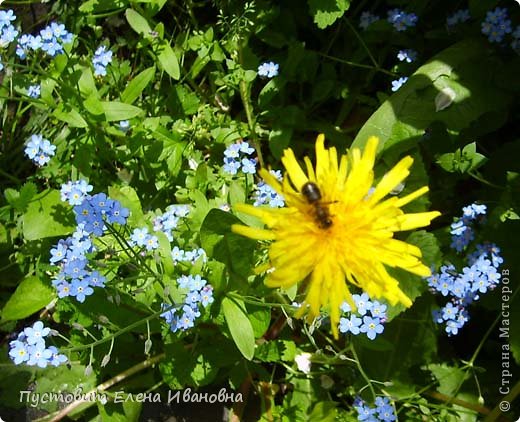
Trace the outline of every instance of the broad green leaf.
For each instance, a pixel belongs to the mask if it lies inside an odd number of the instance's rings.
[[[488,69],[502,66],[497,59],[488,55],[485,44],[479,40],[472,39],[459,42],[438,54],[417,70],[403,87],[385,101],[360,130],[353,143],[355,147],[362,147],[370,136],[377,136],[380,140],[379,150],[393,149],[392,157],[385,153],[385,157],[394,160],[396,156],[409,149],[416,147],[418,140],[433,122],[442,122],[448,131],[459,132],[472,124],[487,113],[506,108],[511,99],[511,94],[490,79]],[[449,88],[456,94],[452,104],[442,111],[435,112],[435,98],[444,88]]]
[[[53,114],[57,119],[62,121],[72,127],[84,128],[88,126],[87,122],[85,120],[79,112],[79,111],[73,108],[68,110],[64,110],[64,107],[60,104]]]
[[[33,393],[40,395],[44,393],[55,392],[72,393],[76,389],[81,389],[82,393],[85,394],[93,389],[97,385],[95,372],[85,377],[85,366],[76,362],[69,367],[66,365],[55,367],[50,366],[44,371],[39,372],[39,375],[35,382]],[[57,408],[65,403],[60,403],[56,400],[46,400],[44,404],[42,400],[39,405],[50,413],[59,409]],[[78,409],[83,409],[95,404],[94,400],[87,402],[87,403]]]
[[[348,9],[350,4],[350,0],[308,0],[308,4],[310,9],[310,12],[314,19],[314,21],[321,30],[333,24],[337,19],[341,18]]]
[[[94,77],[92,71],[90,67],[85,67],[87,68],[83,68],[82,74],[78,82],[78,86],[81,94],[83,98],[87,98],[94,94],[97,98],[98,93]],[[78,70],[82,69],[80,67]]]
[[[241,223],[236,217],[231,214],[218,209],[212,209],[207,214],[201,226],[200,233],[201,245],[209,256],[217,260],[226,264],[228,271],[245,279],[251,272],[253,265],[253,253],[257,242],[231,232],[231,224]]]
[[[252,325],[243,309],[245,309],[243,303],[237,304],[236,300],[225,297],[222,302],[222,310],[232,337],[241,353],[247,360],[251,360],[253,358],[255,349],[255,339]]]
[[[162,40],[159,46],[159,51],[157,57],[159,63],[163,70],[171,76],[174,80],[178,80],[180,77],[180,72],[179,63],[177,58],[173,50],[168,42],[164,40]]]
[[[132,9],[127,9],[125,12],[126,19],[133,30],[138,33],[147,36],[151,33],[151,28],[146,19],[136,11]]]
[[[161,261],[163,265],[165,274],[169,276],[172,276],[174,272],[174,265],[173,260],[171,255],[171,251],[170,242],[166,236],[163,232],[156,232],[156,236],[158,237],[159,243],[159,252],[161,256]]]
[[[126,87],[121,95],[121,101],[124,103],[131,104],[138,98],[154,77],[155,71],[155,65],[146,69],[141,72],[134,78],[130,81]]]
[[[13,294],[9,299],[2,310],[1,315],[2,320],[6,321],[23,319],[42,309],[52,301],[56,295],[55,290],[45,284],[37,276],[31,276],[24,279],[18,286]]]
[[[104,110],[101,102],[98,98],[97,93],[92,93],[83,103],[83,105],[88,112],[96,116],[102,115],[104,112]]]
[[[120,102],[113,101],[109,102],[101,102],[107,121],[118,121],[130,119],[135,117],[143,113],[143,111],[141,108],[128,104]]]
[[[56,190],[46,190],[36,196],[33,201],[29,204],[27,210],[23,216],[23,234],[25,239],[30,241],[48,237],[60,236],[72,233],[75,227],[75,222],[71,207],[67,204],[63,203],[60,198],[60,192]]]
[[[314,407],[308,418],[309,421],[332,422],[336,421],[336,408],[337,404],[332,401],[327,401],[323,402],[318,402]]]
[[[269,308],[247,304],[247,312],[248,316],[253,328],[255,338],[258,338],[264,335],[269,327],[271,319],[271,312]]]

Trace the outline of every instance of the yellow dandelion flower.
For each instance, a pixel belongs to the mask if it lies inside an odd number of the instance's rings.
[[[440,212],[404,213],[402,207],[428,191],[426,186],[401,198],[395,196],[383,199],[408,176],[413,159],[406,156],[386,174],[373,189],[374,175],[373,169],[378,142],[376,137],[369,138],[363,153],[356,147],[339,159],[335,148],[324,148],[324,135],[319,135],[316,142],[316,165],[314,169],[308,156],[304,158],[306,172],[302,169],[291,149],[286,149],[281,160],[287,172],[282,184],[264,168],[259,172],[266,182],[285,198],[286,207],[280,209],[257,207],[245,204],[236,205],[237,210],[260,218],[268,228],[261,229],[240,225],[233,225],[232,231],[254,239],[274,241],[269,246],[269,263],[257,270],[264,271],[270,268],[265,281],[267,286],[288,288],[308,278],[308,285],[305,301],[296,316],[300,316],[307,311],[309,319],[319,315],[321,307],[329,306],[333,334],[337,338],[340,306],[345,300],[355,308],[347,282],[362,289],[374,298],[385,298],[392,306],[400,302],[408,308],[412,303],[399,287],[398,281],[389,275],[385,267],[398,267],[423,277],[430,275],[430,269],[421,262],[421,252],[418,247],[394,238],[395,232],[427,226]]]

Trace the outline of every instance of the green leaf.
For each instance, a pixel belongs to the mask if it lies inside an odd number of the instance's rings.
[[[474,142],[465,146],[462,150],[458,149],[453,153],[448,153],[440,155],[437,159],[437,163],[445,170],[449,172],[453,172],[466,173],[482,166],[487,159],[484,155],[476,152],[476,143]]]
[[[75,229],[75,220],[71,208],[63,203],[60,198],[60,192],[56,190],[46,190],[36,196],[34,200],[28,205],[27,210],[23,216],[23,235],[26,240],[35,240],[48,237],[52,237],[70,234]]]
[[[269,308],[247,304],[247,313],[250,321],[252,325],[255,337],[256,338],[263,336],[269,327],[271,319],[271,312]]]
[[[78,111],[74,108],[65,111],[63,105],[61,104],[54,110],[53,114],[57,119],[64,122],[72,127],[84,128],[88,126],[87,122],[85,120]]]
[[[431,364],[426,367],[428,368],[436,379],[439,384],[437,389],[439,392],[448,396],[451,396],[456,393],[462,381],[468,378],[468,372],[463,369],[456,367],[451,367],[446,364]]]
[[[146,19],[136,11],[132,9],[127,9],[125,12],[125,16],[129,24],[134,31],[140,34],[147,36],[151,33],[151,28]]]
[[[323,402],[318,402],[314,407],[308,418],[309,421],[332,422],[334,422],[336,418],[336,408],[337,404],[332,401],[325,401]]]
[[[460,42],[439,53],[415,72],[404,86],[386,100],[361,128],[353,143],[353,147],[362,147],[370,136],[377,136],[380,140],[379,150],[393,149],[393,159],[400,154],[417,146],[417,142],[423,135],[426,129],[435,122],[442,122],[449,132],[458,132],[469,127],[483,115],[506,108],[511,100],[512,94],[498,85],[498,83],[489,78],[488,68],[499,68],[503,66],[497,58],[489,55],[482,41],[474,39],[468,39]],[[435,112],[435,98],[444,88],[449,88],[456,94],[453,103],[444,110]]]
[[[168,42],[162,39],[159,48],[159,53],[157,57],[159,63],[164,71],[170,75],[174,80],[179,80],[180,76],[180,69],[178,60],[173,50]]]
[[[255,349],[255,339],[252,326],[244,310],[245,309],[243,303],[237,304],[237,300],[225,297],[222,302],[222,310],[232,337],[235,343],[242,354],[247,360],[251,360],[253,358]]]
[[[155,73],[155,65],[146,69],[141,72],[130,81],[126,87],[121,95],[121,101],[124,103],[131,104],[138,98],[154,77]]]
[[[441,254],[438,242],[434,234],[422,230],[411,233],[404,242],[412,244],[420,248],[423,255],[421,259],[424,265],[431,267],[440,263],[441,259]],[[427,284],[424,279],[400,268],[388,268],[389,274],[398,280],[400,289],[413,301],[420,296],[423,292],[427,290]],[[403,304],[398,304],[394,306],[388,306],[388,319],[391,320],[397,315],[406,310]]]
[[[235,216],[218,209],[212,209],[207,214],[201,226],[200,233],[201,245],[209,256],[225,264],[230,272],[245,279],[250,273],[253,266],[253,254],[256,244],[253,240],[244,237],[231,232],[231,225],[240,222]]]
[[[83,98],[87,98],[94,94],[97,99],[98,93],[94,77],[91,69],[92,68],[88,67],[83,69],[82,74],[78,82],[78,86],[81,94]]]
[[[258,96],[258,103],[260,108],[266,109],[274,97],[279,93],[286,83],[285,79],[279,77],[271,80],[263,87]]]
[[[173,275],[175,271],[173,260],[171,255],[171,251],[170,242],[166,236],[163,232],[156,232],[156,236],[158,237],[159,243],[159,251],[164,269],[164,273],[169,276]]]
[[[101,101],[98,99],[97,94],[91,94],[83,103],[83,105],[88,112],[96,116],[103,115],[104,111]]]
[[[333,24],[337,19],[341,18],[348,9],[350,5],[350,0],[308,0],[311,15],[314,17],[314,21],[321,30]]]
[[[28,182],[22,186],[19,192],[12,188],[8,188],[4,191],[4,195],[7,201],[13,208],[19,212],[25,212],[31,199],[36,195],[37,191],[36,185],[32,182]]]
[[[132,187],[128,186],[111,186],[108,190],[109,197],[114,200],[118,200],[122,206],[128,208],[130,211],[130,215],[128,218],[128,225],[138,227],[145,223],[144,215],[142,209],[140,201],[136,191]]]
[[[101,102],[102,107],[106,117],[106,121],[118,121],[130,119],[144,113],[142,109],[138,107],[128,104],[120,102],[113,101],[109,102]]]
[[[112,11],[118,9],[120,9],[128,4],[128,2],[124,0],[102,0],[104,1],[96,0],[90,0],[83,2],[79,8],[79,10],[83,13],[89,14],[94,13],[100,13]]]
[[[56,392],[73,393],[75,389],[81,390],[83,394],[93,389],[96,385],[96,376],[94,371],[89,376],[85,376],[85,367],[78,362],[70,366],[64,365],[56,367],[49,367],[44,371],[40,372],[38,378],[35,383],[35,387],[33,393],[41,396],[43,393]],[[50,412],[56,411],[61,403],[56,400],[46,400],[46,403],[40,400],[40,407]],[[81,407],[80,410],[93,405],[95,401],[85,403],[85,407]]]
[[[25,318],[40,310],[50,303],[55,298],[55,291],[51,288],[43,283],[37,276],[31,276],[24,279],[18,286],[2,310],[1,316],[3,321],[17,320]]]

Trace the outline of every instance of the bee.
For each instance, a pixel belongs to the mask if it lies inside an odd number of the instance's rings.
[[[321,201],[322,197],[321,192],[319,188],[316,183],[312,182],[307,182],[302,186],[301,191],[302,194],[306,199],[308,203],[314,206],[315,219],[319,227],[323,229],[328,229],[333,223],[328,207],[328,206]]]

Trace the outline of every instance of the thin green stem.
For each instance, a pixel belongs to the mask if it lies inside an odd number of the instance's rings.
[[[354,346],[352,342],[350,344],[350,348],[349,348],[352,353],[356,363],[356,365],[360,373],[367,383],[368,386],[371,391],[374,401],[376,397],[376,394],[371,381],[369,377],[367,375],[362,367],[359,359]]]
[[[351,66],[361,68],[373,70],[383,73],[393,77],[397,77],[398,75],[396,73],[392,72],[380,67],[376,66],[358,63],[346,60],[336,57],[332,56],[316,51],[315,52],[315,53],[330,60],[336,61],[340,63],[346,64]]]
[[[344,17],[344,21],[345,21],[360,43],[364,49],[367,53],[375,68],[379,69],[380,67],[375,58],[372,54],[370,50],[362,38],[357,31],[346,17]]]

